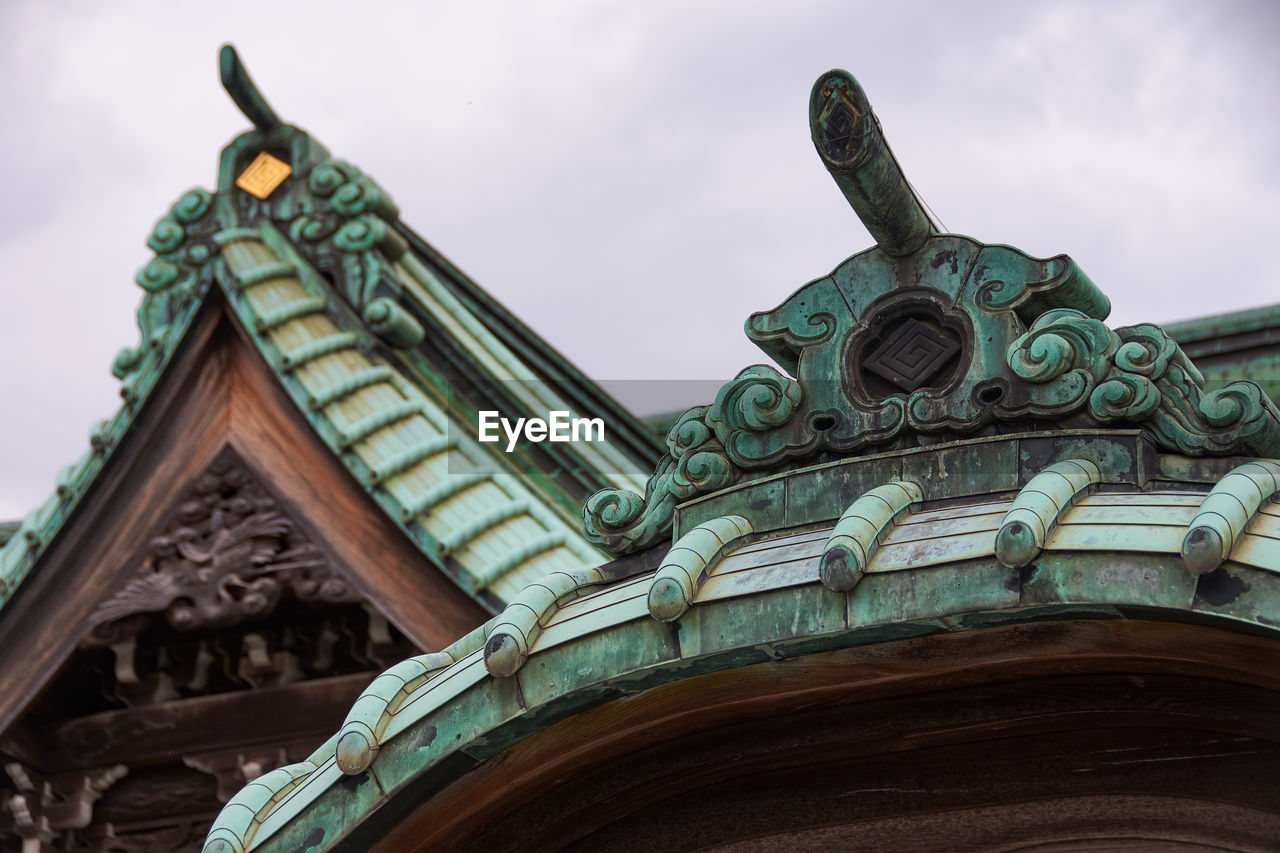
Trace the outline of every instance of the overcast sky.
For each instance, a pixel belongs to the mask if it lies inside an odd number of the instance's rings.
[[[603,379],[727,378],[762,357],[742,334],[742,322],[871,242],[823,168],[807,136],[807,99],[812,82],[831,66],[849,69],[862,83],[908,176],[949,230],[1045,256],[1067,251],[1114,301],[1113,324],[1174,320],[1280,301],[1271,255],[1280,231],[1280,183],[1277,179],[1280,5],[1266,2],[754,2],[306,3],[6,3],[0,4],[0,126],[3,412],[0,422],[0,519],[19,517],[50,493],[58,470],[81,455],[91,424],[118,408],[117,384],[108,369],[116,350],[136,342],[134,272],[149,259],[145,241],[153,223],[187,187],[213,185],[219,148],[248,126],[217,83],[216,48],[232,40],[277,112],[371,174],[398,202],[404,219],[592,376]]]

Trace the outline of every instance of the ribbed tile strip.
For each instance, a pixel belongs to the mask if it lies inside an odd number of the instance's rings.
[[[526,514],[528,510],[528,502],[522,499],[512,501],[474,519],[442,540],[442,545],[449,551],[456,550],[496,526],[519,515]]]
[[[423,441],[372,467],[371,472],[371,479],[375,484],[380,483],[405,471],[422,461],[457,446],[457,438],[445,435],[439,435]]]
[[[318,410],[357,391],[375,384],[389,381],[394,373],[388,365],[377,365],[356,371],[343,379],[308,396],[308,404],[311,409]]]
[[[285,262],[274,262],[260,265],[244,271],[236,276],[241,289],[253,286],[272,279],[297,277],[297,270],[293,264]]]
[[[311,341],[286,353],[282,353],[281,360],[282,367],[287,370],[293,370],[317,358],[340,350],[353,348],[358,344],[359,338],[356,332],[339,332],[329,336]]]
[[[563,532],[550,532],[531,539],[523,546],[509,553],[501,559],[472,572],[487,585],[528,560],[564,544],[566,537]]]
[[[423,492],[403,506],[402,517],[408,520],[473,486],[489,479],[489,475],[481,472],[465,473],[447,475],[445,480],[436,486]]]
[[[422,412],[424,402],[417,400],[405,400],[386,407],[358,421],[349,428],[342,431],[341,446],[348,447],[366,439],[382,428]]]
[[[224,247],[233,243],[247,240],[262,241],[262,237],[258,229],[241,227],[233,227],[221,231],[214,235],[212,239],[219,247]]]
[[[327,307],[327,300],[321,297],[308,297],[302,299],[298,299],[272,309],[260,313],[255,320],[255,328],[260,332],[267,332],[297,318],[325,311]]]

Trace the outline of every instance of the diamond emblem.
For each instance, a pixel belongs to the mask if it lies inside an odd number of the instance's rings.
[[[263,201],[292,173],[292,168],[286,163],[264,151],[260,153],[237,179],[234,185]]]
[[[940,373],[960,349],[960,344],[938,327],[912,318],[903,323],[864,360],[864,367],[909,393],[923,386]]]

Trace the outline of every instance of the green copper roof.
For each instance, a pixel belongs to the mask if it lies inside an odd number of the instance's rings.
[[[356,849],[373,842],[413,807],[510,748],[589,707],[718,670],[785,665],[790,659],[931,634],[955,634],[1044,620],[1134,620],[1193,622],[1280,639],[1280,462],[1252,456],[1280,454],[1280,412],[1253,382],[1233,382],[1212,390],[1172,337],[1155,325],[1107,328],[1108,301],[1068,256],[1037,260],[1009,247],[938,232],[896,165],[861,89],[846,72],[820,77],[811,97],[811,128],[820,156],[878,243],[747,323],[747,334],[786,371],[755,365],[724,386],[711,404],[686,411],[667,434],[668,449],[642,494],[621,487],[597,492],[583,508],[588,537],[621,558],[604,565],[557,571],[528,586],[495,618],[445,651],[400,663],[375,680],[354,705],[340,731],[307,760],[257,779],[228,803],[206,838],[205,853]]]
[[[575,518],[581,497],[600,487],[640,488],[642,470],[658,458],[647,429],[402,224],[392,199],[357,168],[335,159],[305,132],[280,122],[228,46],[221,55],[224,84],[257,127],[232,142],[222,154],[217,192],[194,189],[182,196],[157,223],[147,244],[156,254],[135,279],[145,293],[138,314],[141,343],[120,353],[112,369],[122,382],[123,408],[95,429],[86,455],[60,475],[56,493],[24,520],[0,550],[0,607],[36,564],[127,432],[209,294],[217,288],[300,411],[358,481],[438,566],[487,607],[498,609],[529,583],[552,570],[598,563],[604,555],[584,539]],[[476,440],[475,411],[490,407],[509,417],[542,416],[557,410],[606,419],[608,442],[545,445],[536,458],[526,446],[509,454]],[[263,200],[239,188],[236,181],[263,152],[288,165],[293,172]]]
[[[520,478],[495,466],[465,424],[454,422],[444,408],[422,393],[394,367],[374,357],[369,340],[361,350],[361,326],[355,319],[329,310],[327,289],[280,233],[265,224],[258,230],[239,228],[215,234],[227,275],[219,278],[244,326],[255,330],[255,342],[322,437],[391,514],[436,558],[453,557],[443,565],[458,572],[458,581],[472,592],[489,591],[500,601],[508,600],[527,583],[552,570],[598,561],[598,555],[569,524],[523,485]]]
[[[865,452],[873,448],[934,443],[995,430],[1032,429],[1055,425],[1138,427],[1163,450],[1194,455],[1280,455],[1280,410],[1256,383],[1238,380],[1207,388],[1203,375],[1168,333],[1151,323],[1113,329],[1104,324],[1111,303],[1067,254],[1038,260],[1014,248],[935,231],[896,165],[860,87],[847,72],[833,70],[818,80],[810,99],[810,129],[820,157],[879,245],[849,258],[827,276],[808,283],[774,309],[751,315],[745,334],[784,370],[753,364],[720,389],[713,403],[686,411],[667,434],[668,449],[642,495],[624,488],[598,491],[585,505],[586,528],[592,541],[614,554],[630,553],[662,541],[670,529],[675,505],[798,461]]]
[[[630,558],[587,572],[553,575],[529,588],[503,614],[444,652],[405,661],[374,681],[354,706],[341,730],[305,763],[274,771],[251,784],[227,805],[207,838],[205,852],[293,850],[307,838],[321,851],[340,844],[420,779],[429,776],[437,790],[529,736],[593,705],[708,672],[932,633],[962,632],[1049,619],[1127,619],[1198,621],[1232,630],[1234,625],[1280,638],[1280,504],[1275,503],[1280,466],[1247,471],[1230,458],[1190,466],[1186,457],[1158,453],[1139,432],[1075,431],[979,439],[800,468],[717,494],[687,525],[659,561]],[[1222,573],[1202,574],[1191,567],[1186,544],[1206,517],[1219,486],[1259,498],[1226,549]],[[894,482],[910,483],[922,499],[876,526],[849,525],[851,509]],[[822,569],[832,547],[852,547],[865,556],[864,571],[851,587],[833,589]],[[1002,552],[1003,533],[1028,522],[1035,525],[1038,551],[1028,570]],[[986,460],[980,470],[964,465],[972,459]],[[683,603],[672,611],[672,589]]]
[[[1275,401],[1280,401],[1280,304],[1185,321],[1164,325],[1165,330],[1197,364],[1206,379],[1206,387],[1217,388],[1239,379],[1254,381]]]

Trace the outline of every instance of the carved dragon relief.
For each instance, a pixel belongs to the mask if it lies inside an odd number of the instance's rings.
[[[150,541],[140,564],[119,591],[98,606],[91,618],[90,644],[114,643],[142,629],[147,614],[162,614],[172,628],[184,631],[225,627],[269,615],[287,593],[305,604],[336,604],[362,600],[360,595],[314,544],[309,542],[232,451],[224,451],[196,481],[180,501],[172,521]]]
[[[667,434],[668,450],[642,496],[617,488],[591,495],[583,510],[588,539],[617,555],[653,545],[669,533],[675,505],[793,461],[825,454],[849,456],[871,447],[932,443],[999,430],[1096,426],[1139,427],[1163,450],[1190,455],[1280,455],[1280,412],[1255,383],[1239,381],[1207,393],[1200,373],[1170,337],[1151,323],[1111,330],[1103,323],[1110,303],[1068,256],[1038,260],[1012,248],[936,232],[889,151],[860,86],[844,71],[820,77],[811,97],[811,130],[820,156],[879,245],[845,260],[832,274],[803,286],[778,308],[749,317],[745,333],[796,380],[769,366],[751,366],[721,388],[713,405],[690,409]]]

